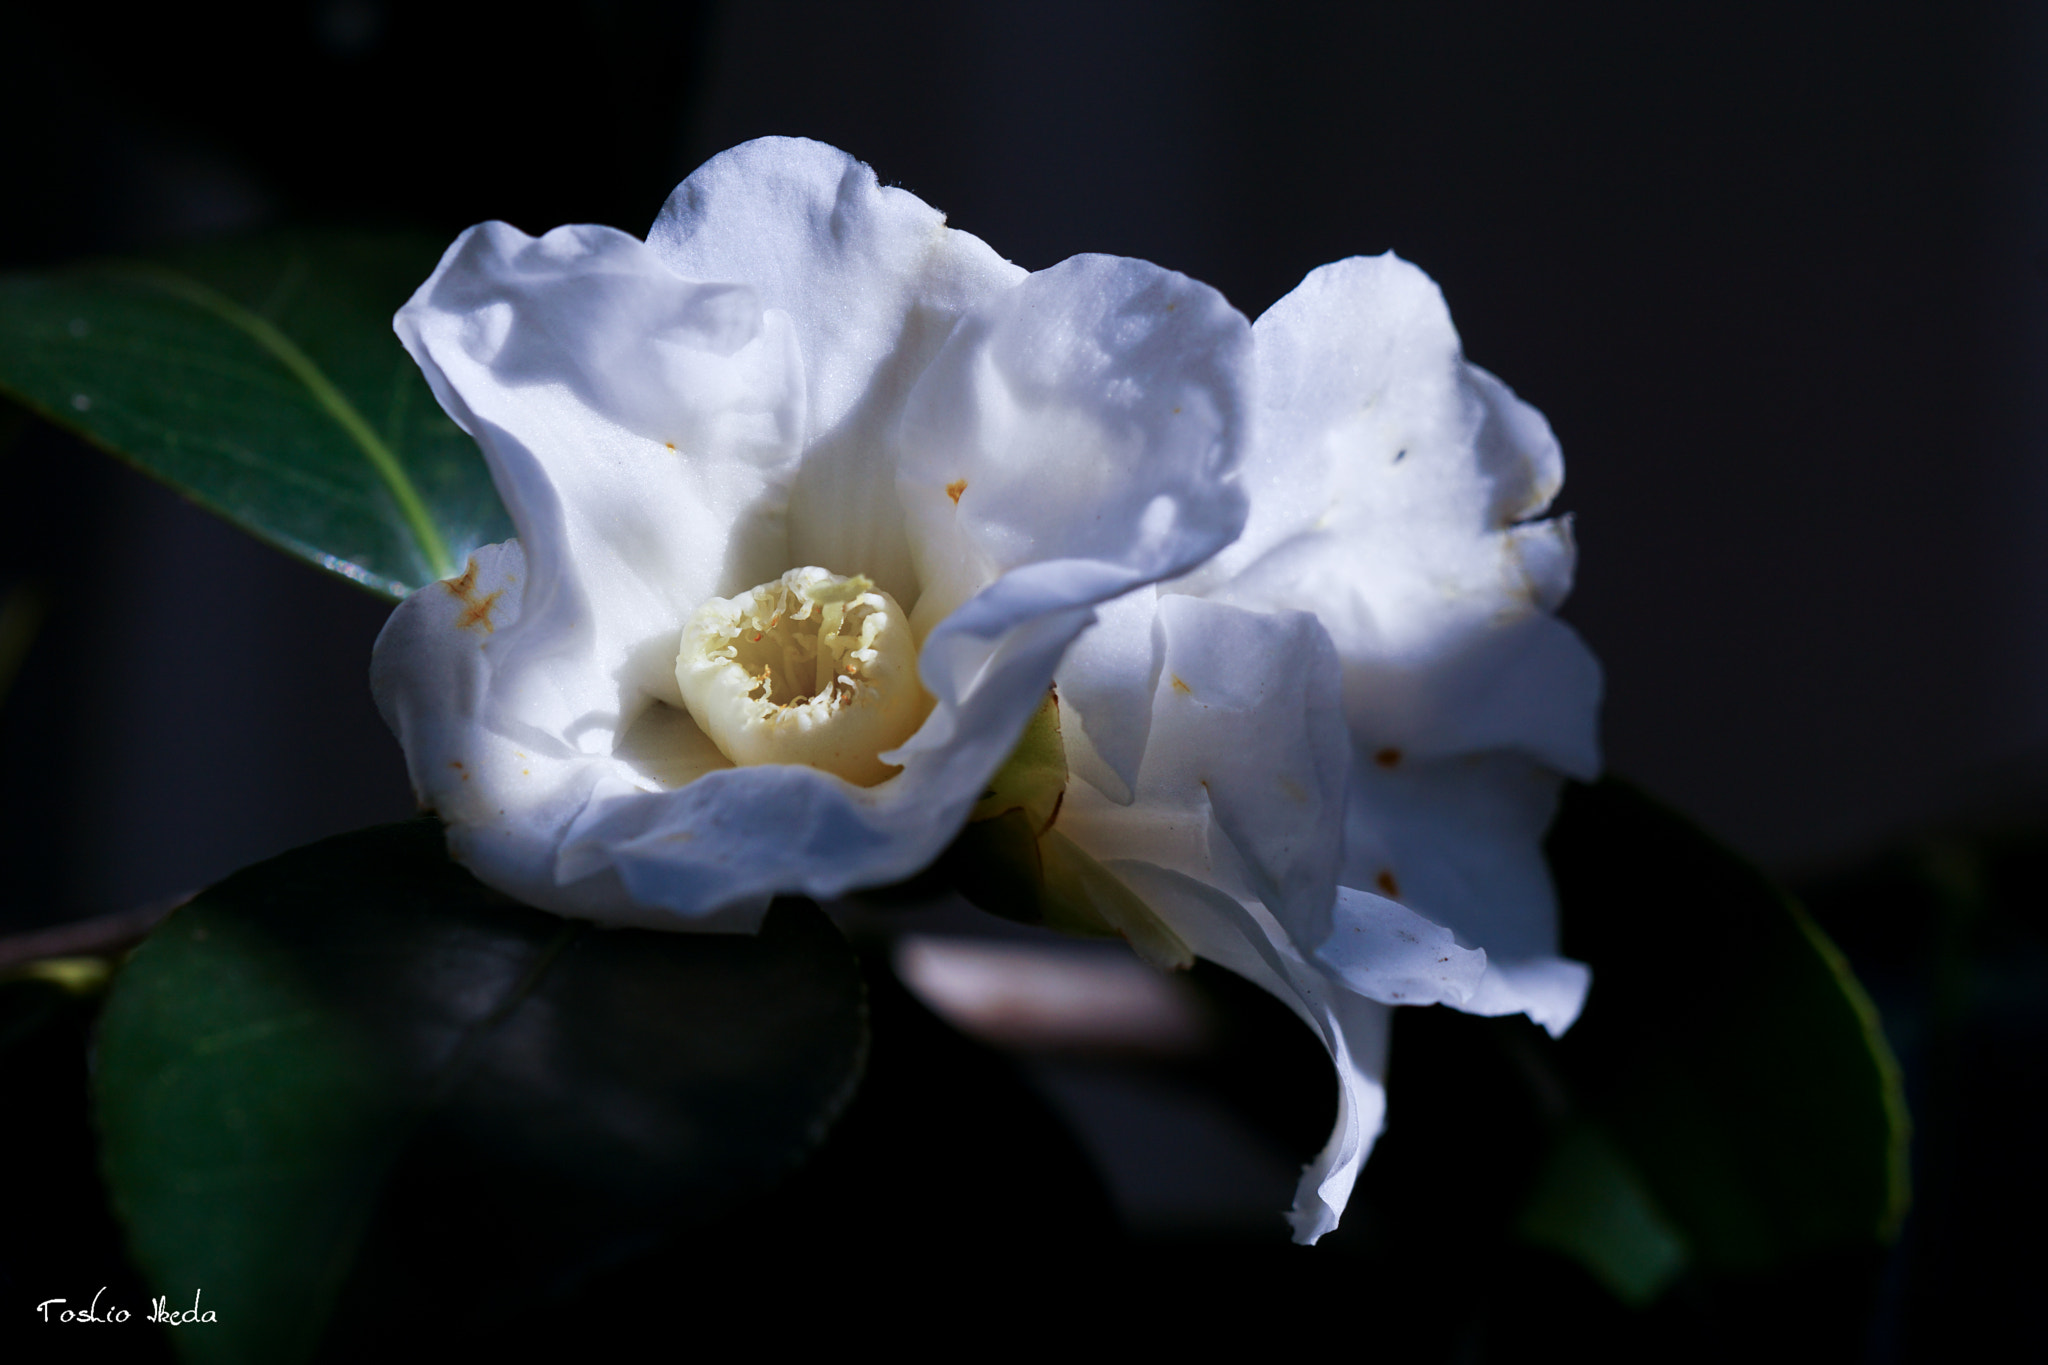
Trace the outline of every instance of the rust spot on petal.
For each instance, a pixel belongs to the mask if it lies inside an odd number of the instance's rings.
[[[462,603],[464,608],[457,621],[459,628],[474,629],[480,626],[485,633],[492,633],[496,629],[490,615],[502,593],[500,589],[478,598],[476,591],[478,572],[477,565],[473,557],[468,562],[462,575],[457,578],[445,581],[443,586]]]
[[[958,479],[946,485],[945,491],[953,503],[957,506],[968,485],[966,479]]]
[[[1402,762],[1403,756],[1402,751],[1395,747],[1383,747],[1374,754],[1374,761],[1379,767],[1391,769],[1397,767]]]
[[[665,442],[665,445],[668,450],[673,451],[677,448],[673,442]]]
[[[450,768],[456,771],[463,781],[470,780],[471,775],[461,760],[452,760],[449,764]]]
[[[1192,695],[1192,688],[1176,675],[1171,675],[1171,685],[1175,691],[1185,695]]]
[[[1375,882],[1380,891],[1387,897],[1391,899],[1398,899],[1400,894],[1398,884],[1391,869],[1382,869],[1375,878]]]

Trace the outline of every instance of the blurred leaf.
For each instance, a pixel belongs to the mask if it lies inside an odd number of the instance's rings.
[[[392,597],[456,572],[470,550],[512,533],[475,444],[444,415],[391,329],[391,316],[433,269],[444,243],[407,235],[299,233],[191,249],[150,261],[101,261],[52,272],[0,278],[0,387],[44,416],[131,462],[241,526],[290,552]]]
[[[439,826],[421,820],[329,839],[237,874],[179,910],[141,946],[116,980],[102,1023],[96,1082],[105,1171],[137,1259],[157,1292],[184,1303],[199,1289],[219,1323],[177,1339],[188,1360],[305,1360],[329,1321],[345,1336],[513,1314],[755,1198],[801,1161],[851,1097],[864,1059],[867,1026],[859,966],[840,933],[810,904],[778,903],[759,937],[598,930],[510,903],[446,860]]]
[[[1566,952],[1593,966],[1593,985],[1584,1016],[1555,1051],[1571,1093],[1635,1170],[1703,1268],[1731,1272],[1763,1271],[1806,1256],[1893,1237],[1906,1210],[1908,1125],[1899,1075],[1868,998],[1837,951],[1800,907],[1763,875],[1677,815],[1623,783],[1569,787],[1548,847],[1562,905]],[[1650,1281],[1655,1259],[1621,1275]],[[1589,1221],[1610,1218],[1595,1201],[1582,1214]]]
[[[42,594],[30,584],[16,583],[0,597],[0,702],[4,702],[42,626],[47,607]]]
[[[1583,1265],[1617,1297],[1630,1304],[1652,1303],[1683,1269],[1687,1260],[1686,1243],[1661,1212],[1630,1161],[1598,1126],[1582,1121],[1570,1126],[1555,1142],[1522,1215],[1518,1230],[1528,1242],[1562,1252]]]

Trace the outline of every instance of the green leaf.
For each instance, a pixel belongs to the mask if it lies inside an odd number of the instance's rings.
[[[1688,1261],[1687,1243],[1661,1211],[1632,1162],[1597,1125],[1580,1120],[1559,1136],[1539,1174],[1517,1228],[1521,1236],[1532,1244],[1556,1250],[1581,1263],[1619,1299],[1637,1305],[1651,1303],[1676,1279]]]
[[[194,249],[148,261],[100,261],[40,274],[0,277],[0,390],[293,554],[394,597],[456,572],[472,549],[512,534],[476,445],[445,416],[391,330],[391,316],[433,269],[444,244],[411,235],[299,233]]]
[[[1872,1005],[1841,956],[1801,908],[1767,878],[1676,814],[1623,783],[1570,787],[1548,845],[1562,905],[1566,952],[1592,965],[1593,984],[1584,1015],[1556,1051],[1570,1090],[1632,1168],[1703,1269],[1743,1273],[1895,1235],[1907,1203],[1907,1120],[1899,1074]],[[1653,1262],[1619,1273],[1653,1280]]]
[[[329,1322],[352,1342],[415,1323],[514,1313],[757,1197],[807,1156],[853,1093],[866,1051],[865,1005],[858,963],[839,932],[809,903],[778,903],[759,937],[599,930],[506,902],[446,859],[438,824],[419,820],[327,840],[239,873],[179,910],[141,946],[115,981],[102,1023],[95,1087],[107,1182],[153,1292],[216,1311],[218,1322],[176,1338],[190,1361],[305,1360]]]

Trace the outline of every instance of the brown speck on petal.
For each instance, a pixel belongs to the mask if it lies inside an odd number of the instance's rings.
[[[464,573],[456,579],[444,581],[443,586],[465,606],[457,621],[458,628],[474,629],[480,626],[485,633],[493,633],[495,628],[491,613],[503,590],[494,591],[480,598],[476,594],[478,571],[476,560],[472,557],[467,563]]]
[[[1192,688],[1176,675],[1171,675],[1171,684],[1174,690],[1184,695],[1192,695]]]
[[[1391,869],[1382,869],[1375,878],[1376,885],[1385,896],[1391,899],[1398,899],[1400,894],[1398,884]]]
[[[966,479],[957,479],[946,485],[945,491],[953,503],[957,506],[968,485]]]

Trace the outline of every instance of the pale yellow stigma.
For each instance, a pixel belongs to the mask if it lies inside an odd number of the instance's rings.
[[[862,576],[844,577],[806,566],[732,598],[714,598],[697,608],[682,633],[675,674],[685,703],[696,724],[734,764],[807,764],[868,787],[898,772],[877,756],[905,741],[924,719],[928,702],[917,678],[917,652],[906,614],[895,600]]]

